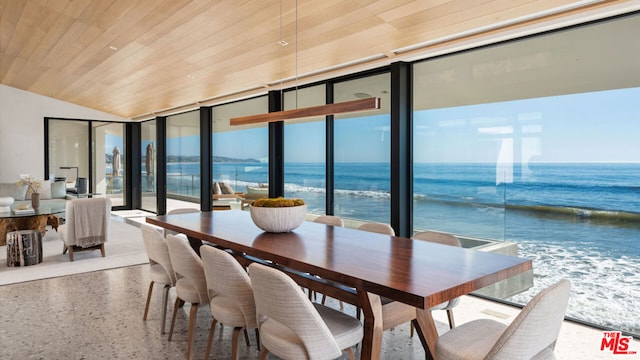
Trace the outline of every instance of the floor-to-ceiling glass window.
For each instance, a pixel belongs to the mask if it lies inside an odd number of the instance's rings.
[[[231,126],[229,122],[231,118],[264,113],[268,112],[268,96],[259,97],[213,107],[212,142],[213,162],[212,166],[213,190],[214,195],[231,195],[236,192],[263,195],[267,195],[269,178],[268,171],[268,128],[266,124]]]
[[[157,171],[156,160],[157,138],[156,120],[152,120],[141,123],[141,179],[141,208],[150,211],[157,212],[157,192],[156,181]]]
[[[284,144],[285,182],[284,193],[285,197],[302,198],[307,205],[309,213],[320,214],[325,214],[326,200],[326,163],[325,158],[326,150],[326,121],[324,116],[320,117],[286,121],[284,129]],[[284,109],[287,110],[322,105],[326,102],[326,91],[325,84],[284,93]]]
[[[48,124],[48,161],[49,167],[48,171],[49,179],[53,180],[56,178],[66,181],[66,188],[75,188],[79,178],[88,179],[90,171],[89,166],[89,122],[85,121],[81,121],[49,119]]]
[[[199,110],[168,116],[166,122],[166,155],[166,178],[167,198],[196,203],[200,203],[200,117]]]
[[[65,180],[68,194],[85,194],[90,193],[94,196],[104,196],[110,198],[114,207],[121,207],[126,206],[125,199],[128,190],[125,186],[126,172],[125,124],[120,122],[110,122],[83,120],[50,119],[48,121],[48,177],[52,180]]]
[[[125,153],[125,127],[124,123],[105,122],[92,122],[93,156],[93,193],[102,194],[110,198],[112,202],[112,206],[125,206],[126,193],[125,180],[127,175],[125,171],[126,154]]]
[[[640,79],[637,75],[640,55],[637,39],[640,35],[640,16],[636,15],[421,62],[414,65],[414,230],[431,229],[455,233],[471,245],[480,241],[498,241],[497,246],[516,246],[519,256],[533,259],[534,285],[528,290],[507,299],[524,304],[538,291],[562,278],[569,278],[574,286],[566,315],[576,319],[640,334],[640,246],[636,245],[640,234],[640,140],[639,104]]]
[[[336,115],[334,126],[334,187],[334,214],[341,217],[353,219],[386,223],[390,223],[390,126],[389,101],[390,75],[387,73],[338,83],[334,86],[334,103],[356,100],[360,98],[381,97],[381,109],[374,111]]]

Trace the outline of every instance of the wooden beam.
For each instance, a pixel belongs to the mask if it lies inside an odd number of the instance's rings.
[[[296,109],[239,117],[230,119],[230,125],[243,125],[279,121],[337,114],[361,111],[366,111],[380,109],[380,98],[372,98],[363,99],[350,101]]]

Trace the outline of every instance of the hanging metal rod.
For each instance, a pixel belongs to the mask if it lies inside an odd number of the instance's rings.
[[[230,120],[230,125],[246,125],[267,122],[271,122],[312,117],[332,115],[360,111],[367,111],[380,109],[380,98],[373,98],[369,98],[356,100],[338,103],[288,110],[276,112],[232,118]]]

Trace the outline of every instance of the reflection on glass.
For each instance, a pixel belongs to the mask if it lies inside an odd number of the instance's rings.
[[[556,98],[544,98],[416,112],[414,133],[414,230],[430,229],[456,233],[462,238],[500,240],[517,243],[518,256],[534,259],[535,287],[508,299],[524,304],[537,292],[564,276],[583,287],[582,305],[571,304],[567,314],[575,318],[609,326],[625,326],[624,330],[639,332],[640,324],[631,319],[629,311],[640,299],[636,295],[638,280],[625,274],[636,274],[640,269],[640,252],[635,244],[640,228],[640,203],[635,189],[640,175],[640,148],[631,134],[639,132],[639,125],[625,119],[630,115],[620,114],[605,130],[601,126],[602,117],[610,117],[611,111],[604,111],[593,105],[606,101],[616,101],[619,109],[629,109],[636,106],[624,100],[632,93],[640,97],[640,88],[624,90],[573,95]],[[562,122],[557,120],[568,116],[564,111],[575,107],[593,107],[580,118],[581,131],[571,131],[571,139],[564,136],[572,126],[570,121]],[[595,308],[609,302],[627,305],[610,311],[605,320]],[[478,117],[488,119],[499,113],[501,121],[500,132],[495,127],[473,121]],[[467,113],[466,121],[451,127],[447,119],[461,119],[462,111]],[[592,147],[596,143],[600,143],[607,138],[606,148]],[[529,111],[533,108],[542,116],[533,116]],[[560,109],[557,105],[559,100],[565,103]],[[598,290],[604,287],[612,289],[605,292]]]

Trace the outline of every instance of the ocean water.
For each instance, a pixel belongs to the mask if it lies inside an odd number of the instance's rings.
[[[415,164],[414,169],[414,228],[446,231],[465,236],[517,242],[520,256],[532,259],[534,268],[534,287],[507,300],[524,304],[538,292],[561,278],[572,280],[573,288],[567,316],[640,335],[640,219],[640,164],[517,164],[507,167],[490,164]],[[335,165],[335,194],[336,214],[344,217],[389,223],[390,216],[389,164],[350,163]],[[325,199],[325,173],[323,164],[296,164],[285,164],[285,196],[304,198],[312,213],[324,213]],[[246,185],[268,182],[268,164],[214,163],[214,179],[228,183],[238,191],[244,191]],[[197,174],[198,164],[168,164],[168,173]],[[193,178],[186,177],[185,183],[193,182]]]

